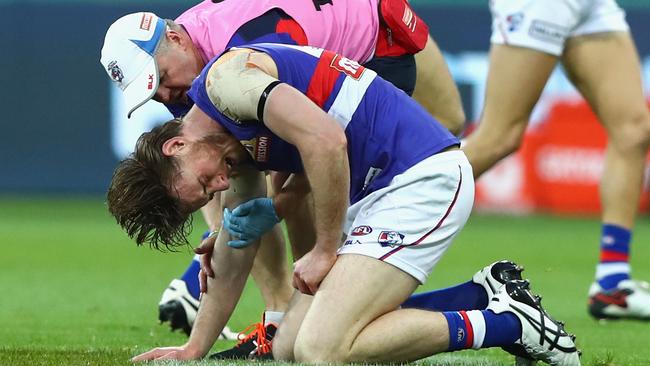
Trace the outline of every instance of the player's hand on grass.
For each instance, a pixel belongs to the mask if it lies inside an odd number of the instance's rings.
[[[314,295],[322,281],[334,264],[336,260],[336,253],[327,252],[314,248],[299,260],[294,263],[293,283],[293,287],[305,294],[310,295]]]
[[[196,353],[191,351],[187,346],[182,346],[180,347],[162,347],[156,348],[131,358],[131,362],[142,362],[158,360],[188,360],[197,359],[201,357],[201,355],[197,355]]]
[[[229,241],[227,245],[234,248],[242,248],[246,247],[258,239],[264,234],[272,229],[280,220],[276,213],[272,199],[268,198],[258,198],[247,201],[241,204],[231,211],[226,208],[223,215],[223,226],[230,234],[233,240]]]
[[[195,253],[200,255],[200,265],[201,269],[199,272],[199,276],[200,292],[203,293],[207,292],[207,276],[214,278],[214,273],[211,267],[211,262],[212,254],[218,233],[218,231],[216,230],[202,240],[201,244],[196,248],[194,250]]]

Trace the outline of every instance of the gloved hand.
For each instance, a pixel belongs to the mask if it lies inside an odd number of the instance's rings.
[[[277,215],[274,208],[272,199],[268,198],[258,198],[245,202],[238,206],[231,212],[226,208],[223,215],[223,226],[235,240],[228,241],[227,245],[234,248],[244,248],[273,228],[280,220]]]

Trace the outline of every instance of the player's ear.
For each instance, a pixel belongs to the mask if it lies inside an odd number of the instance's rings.
[[[168,29],[165,34],[167,41],[173,44],[181,44],[185,41],[184,40],[181,34],[177,31],[173,29]]]
[[[162,151],[163,155],[168,156],[175,156],[187,146],[187,141],[181,136],[176,136],[169,139],[163,143],[162,147]]]

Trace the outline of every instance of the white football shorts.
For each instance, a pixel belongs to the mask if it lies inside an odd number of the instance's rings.
[[[558,56],[562,54],[566,40],[573,37],[590,34],[608,32],[626,32],[630,30],[625,18],[625,12],[618,5],[615,0],[490,0],[490,6],[493,20],[491,42],[495,44],[503,44],[528,48]]]
[[[434,155],[422,161],[401,174],[394,177],[389,186],[372,193],[348,208],[344,229],[347,234],[345,242],[339,249],[338,254],[359,254],[375,258],[395,266],[423,283],[466,222],[471,212],[474,199],[474,182],[472,168],[462,150],[453,150]]]

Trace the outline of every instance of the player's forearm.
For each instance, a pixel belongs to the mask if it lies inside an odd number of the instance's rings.
[[[271,91],[264,108],[265,124],[274,132],[286,141],[296,146],[302,159],[306,174],[310,183],[314,201],[314,218],[318,245],[325,245],[336,248],[340,240],[342,225],[348,203],[349,187],[349,165],[347,155],[347,142],[344,130],[337,122],[299,91],[282,83]],[[330,252],[333,248],[327,248]]]
[[[192,349],[198,358],[206,355],[227,323],[240,297],[252,266],[259,242],[244,249],[232,249],[225,244],[229,237],[225,231],[221,231],[217,240],[213,254],[211,264],[215,274],[215,278],[208,278],[208,291],[203,294],[199,310],[188,344],[188,348]]]
[[[206,205],[201,208],[202,213],[205,221],[211,231],[218,229],[221,225],[222,216],[221,201],[221,193],[216,193],[213,199],[209,201]]]
[[[281,219],[285,219],[291,213],[296,211],[307,197],[311,190],[309,183],[305,175],[301,173],[293,174],[287,179],[285,184],[273,197],[274,208],[277,216]]]
[[[241,295],[247,278],[252,267],[259,243],[259,241],[244,249],[237,249],[229,248],[226,244],[231,237],[226,231],[222,230],[216,240],[211,261],[211,267],[214,272],[214,278],[208,278],[207,292],[203,295],[200,306],[190,338],[187,345],[197,357],[202,357],[207,354],[228,321]],[[265,196],[264,175],[249,166],[239,167],[237,177],[231,178],[231,186],[222,198],[226,207],[233,208],[250,199]]]
[[[339,243],[342,230],[342,226],[349,201],[349,166],[345,141],[337,143],[324,143],[317,149],[312,149],[301,154],[307,175],[311,186],[314,203],[314,222],[316,233],[316,248],[330,253],[336,251]]]

